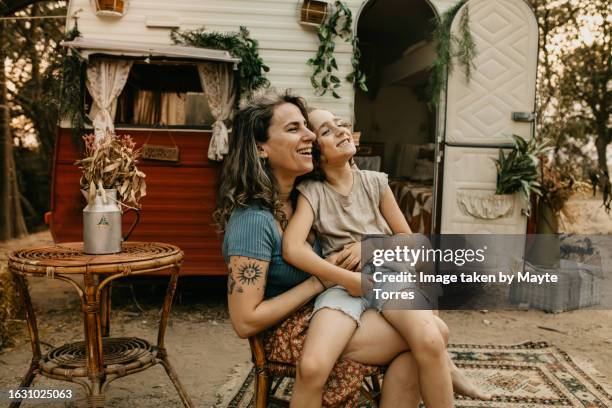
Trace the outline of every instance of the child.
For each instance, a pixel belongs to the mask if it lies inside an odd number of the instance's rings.
[[[296,187],[300,193],[295,212],[285,232],[283,242],[283,257],[298,268],[324,279],[342,284],[328,289],[317,298],[302,357],[304,362],[316,355],[320,361],[309,361],[309,371],[299,367],[291,403],[293,407],[320,406],[322,387],[335,362],[341,355],[357,327],[362,313],[368,308],[376,307],[404,339],[413,353],[418,366],[420,391],[427,408],[449,408],[453,406],[453,386],[451,378],[451,363],[446,353],[445,340],[442,335],[445,325],[431,310],[388,310],[382,303],[361,297],[352,297],[361,295],[361,275],[330,264],[315,254],[307,244],[307,237],[311,227],[315,230],[325,256],[338,252],[347,244],[360,241],[365,235],[376,234],[393,235],[411,232],[407,223],[396,202],[383,173],[358,170],[349,163],[356,151],[350,131],[330,111],[316,110],[310,113],[309,118],[317,137],[316,143],[320,154],[318,168],[322,173],[323,181],[305,180]]]

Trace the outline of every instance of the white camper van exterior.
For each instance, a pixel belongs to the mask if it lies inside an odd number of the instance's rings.
[[[531,114],[534,110],[538,39],[537,22],[530,6],[523,0],[469,0],[470,25],[478,53],[474,61],[475,69],[469,83],[458,68],[448,77],[447,92],[441,99],[435,132],[436,158],[440,164],[436,169],[434,187],[436,195],[432,231],[444,233],[501,233],[522,234],[526,232],[527,218],[523,213],[526,204],[516,195],[512,213],[499,218],[490,219],[475,217],[465,212],[465,205],[458,205],[466,196],[488,194],[495,191],[496,175],[493,159],[497,157],[499,149],[511,143],[510,135],[515,134],[527,139],[533,137],[534,128]],[[68,9],[68,16],[77,15],[79,30],[85,40],[146,43],[161,46],[172,44],[169,33],[172,28],[187,30],[202,28],[223,32],[237,31],[239,26],[245,26],[259,43],[261,57],[271,70],[267,75],[273,87],[290,88],[307,99],[311,105],[330,109],[337,114],[367,125],[368,120],[356,106],[356,93],[351,84],[344,82],[338,92],[341,98],[337,99],[329,95],[317,96],[310,84],[311,67],[305,62],[317,52],[318,44],[315,28],[300,24],[298,10],[302,0],[131,0],[126,14],[120,18],[99,17],[95,14],[93,0],[71,0]],[[428,68],[423,59],[434,57],[434,45],[426,43],[407,51],[402,58],[383,68],[383,82],[393,83]],[[339,68],[339,77],[345,77],[351,70],[352,47],[348,44],[338,40],[335,53]],[[419,0],[431,8],[433,14],[439,16],[456,3],[449,0]],[[368,1],[346,0],[353,13],[355,34]],[[75,20],[69,17],[67,26],[71,28]],[[457,30],[458,21],[454,21],[453,30]]]

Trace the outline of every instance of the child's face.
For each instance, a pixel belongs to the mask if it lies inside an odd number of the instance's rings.
[[[309,115],[309,120],[315,132],[317,144],[321,153],[323,160],[328,163],[342,164],[349,161],[355,154],[356,150],[349,124],[342,119],[337,117],[332,113],[326,110],[319,109],[311,112]]]

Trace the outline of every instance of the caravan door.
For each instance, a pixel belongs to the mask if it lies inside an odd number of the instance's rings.
[[[521,212],[527,205],[517,193],[514,198],[513,209],[498,218],[488,218],[490,214],[482,217],[477,208],[479,198],[495,193],[496,183],[496,169],[494,159],[498,157],[499,148],[512,146],[511,134],[515,134],[526,139],[534,137],[533,114],[535,106],[535,93],[538,50],[538,29],[536,17],[529,5],[524,0],[469,0],[457,14],[452,25],[453,32],[457,34],[461,15],[465,7],[469,7],[470,28],[477,47],[477,54],[471,80],[467,82],[463,70],[456,67],[448,79],[443,143],[438,148],[443,151],[441,222],[440,233],[445,234],[471,234],[484,233],[507,234],[522,234],[526,233],[527,217]]]

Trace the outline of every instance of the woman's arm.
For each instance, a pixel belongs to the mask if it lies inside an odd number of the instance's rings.
[[[379,206],[380,211],[392,230],[393,234],[398,234],[403,233],[410,234],[412,232],[406,220],[397,203],[390,187],[387,185]]]
[[[323,290],[322,284],[313,276],[278,296],[264,300],[265,285],[269,262],[242,256],[230,256],[228,268],[228,306],[232,325],[239,337],[246,338],[256,334],[267,328],[272,326],[281,321]]]
[[[305,197],[301,195],[298,198],[297,207],[283,235],[283,240],[282,244],[283,252],[283,258],[297,268],[326,280],[332,281],[345,287],[350,294],[356,296],[361,296],[361,277],[360,275],[334,265],[322,259],[315,253],[307,242],[308,234],[313,224],[314,219],[314,215],[313,211]]]

